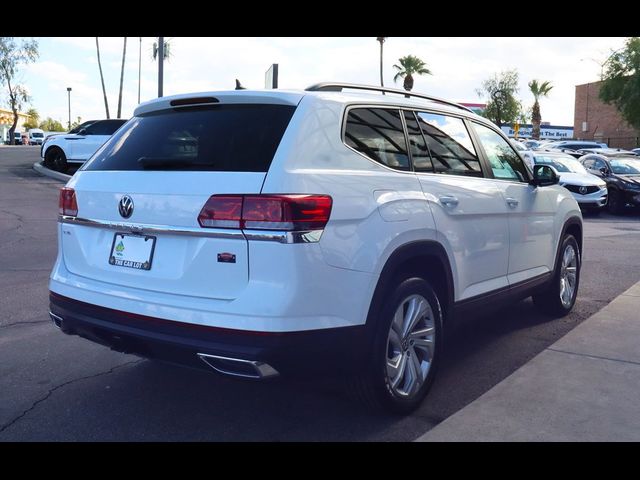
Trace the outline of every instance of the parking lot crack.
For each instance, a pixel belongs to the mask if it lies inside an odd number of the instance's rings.
[[[99,377],[104,375],[108,375],[112,373],[116,370],[127,366],[142,362],[143,359],[136,360],[115,366],[106,371],[70,380],[54,387],[48,390],[48,392],[41,398],[32,403],[30,407],[26,409],[14,418],[0,427],[0,434],[30,413],[32,411],[40,404],[49,399],[54,392],[69,385],[80,381]]]
[[[15,322],[3,325],[0,325],[0,329],[6,328],[8,327],[25,325],[34,324],[47,323],[51,323],[51,320],[47,319],[43,320],[39,320],[23,322]]]

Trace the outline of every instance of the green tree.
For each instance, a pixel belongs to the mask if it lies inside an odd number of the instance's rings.
[[[77,117],[77,120],[71,123],[71,125],[70,130],[71,130],[79,126],[82,122],[81,117]]]
[[[9,131],[9,138],[14,138],[14,134],[18,120],[18,111],[22,109],[24,104],[29,101],[29,96],[26,88],[15,80],[21,65],[33,62],[38,58],[38,42],[35,40],[21,40],[19,42],[12,37],[0,37],[0,85],[5,85],[7,88],[9,106],[13,113],[13,121]]]
[[[540,138],[541,115],[540,110],[539,99],[547,96],[549,92],[553,87],[549,81],[541,82],[535,79],[528,83],[529,88],[535,99],[532,110],[532,138],[536,140]]]
[[[404,78],[403,86],[406,91],[411,91],[414,85],[414,80],[413,75],[421,75],[432,74],[430,70],[426,67],[426,63],[416,56],[408,55],[399,59],[400,65],[394,64],[393,67],[398,71],[394,77],[394,83],[400,78]]]
[[[62,132],[66,131],[61,122],[53,119],[48,116],[45,120],[40,123],[39,128],[45,131],[51,132],[55,131],[58,132]]]
[[[25,113],[29,116],[28,120],[24,122],[24,127],[27,129],[38,128],[39,118],[39,114],[35,108],[31,108]]]
[[[103,73],[101,65],[99,42],[98,37],[96,37],[96,41],[97,57],[102,87],[105,106],[106,114],[106,118],[110,120],[110,116],[107,96],[104,81]]]
[[[493,77],[483,81],[480,88],[476,90],[477,94],[482,98],[488,98],[487,104],[484,112],[484,116],[492,121],[499,127],[505,124],[513,124],[518,118],[522,110],[522,106],[515,96],[518,91],[518,72],[515,70],[504,71],[499,74],[494,74]]]
[[[628,123],[635,128],[640,129],[640,38],[632,37],[627,40],[624,48],[612,53],[604,65],[606,69],[603,76],[599,94],[600,99],[606,103],[613,104]]]

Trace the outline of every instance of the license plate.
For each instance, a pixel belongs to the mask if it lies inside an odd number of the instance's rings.
[[[152,236],[135,235],[122,233],[115,233],[108,262],[112,265],[144,270],[150,270],[152,262],[155,245],[156,237]]]

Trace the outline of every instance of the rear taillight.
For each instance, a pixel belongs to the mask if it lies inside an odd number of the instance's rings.
[[[74,189],[70,188],[64,187],[60,190],[59,203],[59,214],[67,216],[77,216],[78,212],[78,208]]]
[[[202,227],[217,228],[231,228],[296,231],[315,230],[324,228],[329,219],[332,205],[331,196],[321,195],[287,195],[212,195],[202,209],[198,218],[198,222]]]

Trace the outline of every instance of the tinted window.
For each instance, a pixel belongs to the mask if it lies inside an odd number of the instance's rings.
[[[98,121],[93,120],[85,122],[70,130],[68,133],[73,134],[77,134],[80,130],[84,128],[85,129],[89,127],[91,125],[97,122]]]
[[[412,161],[415,170],[423,172],[434,172],[433,166],[427,145],[415,116],[414,112],[404,111]]]
[[[480,163],[464,123],[461,119],[440,114],[418,112],[418,119],[431,156],[435,173],[440,173],[460,175],[482,176]]]
[[[345,143],[351,147],[375,161],[395,169],[406,170],[410,169],[405,137],[399,111],[388,109],[364,108],[354,108],[349,111],[345,132]]]
[[[472,123],[473,127],[477,134],[483,147],[492,169],[495,178],[502,179],[522,181],[527,181],[528,177],[524,163],[520,157],[506,140],[495,131],[485,126],[476,123]]]
[[[111,135],[127,121],[119,119],[117,120],[106,120],[97,122],[87,128],[87,135]]]
[[[585,168],[592,169],[594,166],[595,160],[591,159],[587,159],[583,161],[583,165]]]
[[[133,118],[112,136],[85,166],[85,170],[185,170],[266,172],[296,107],[280,105],[264,105],[230,104],[193,108],[185,108],[151,113]]]

